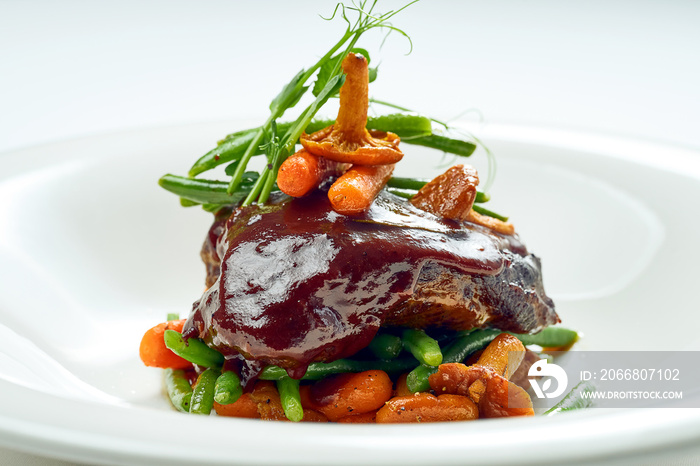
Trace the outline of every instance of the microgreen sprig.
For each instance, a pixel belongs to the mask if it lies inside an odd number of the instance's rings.
[[[270,104],[270,114],[264,124],[257,129],[238,163],[230,181],[227,191],[230,195],[238,190],[249,161],[259,148],[265,135],[269,133],[273,124],[289,109],[296,105],[309,88],[308,82],[319,69],[326,66],[326,70],[323,74],[319,72],[319,80],[314,87],[315,100],[302,114],[282,138],[279,146],[275,146],[274,154],[268,154],[268,163],[251,193],[242,204],[247,205],[256,200],[261,203],[265,202],[276,179],[276,170],[284,159],[292,153],[297,140],[307,125],[330,96],[338,92],[342,81],[341,63],[343,58],[354,49],[359,39],[365,32],[376,28],[385,29],[389,32],[396,32],[407,38],[412,49],[410,38],[405,32],[388,22],[392,17],[418,0],[415,0],[400,8],[380,15],[374,12],[378,0],[364,0],[349,6],[339,2],[330,18],[324,18],[332,21],[339,13],[347,24],[346,31],[338,42],[315,64],[307,70],[300,70]],[[356,12],[357,18],[353,23],[348,16],[348,11]],[[343,53],[336,53],[343,48]]]
[[[330,119],[314,119],[317,113],[331,97],[337,97],[345,79],[341,65],[348,53],[361,53],[370,64],[369,52],[356,46],[363,33],[375,28],[388,30],[387,36],[392,32],[397,32],[407,39],[412,50],[411,38],[404,32],[387,21],[418,0],[413,1],[398,9],[382,14],[374,13],[378,0],[364,0],[357,2],[353,0],[352,6],[337,3],[332,15],[324,20],[332,20],[340,15],[347,24],[345,33],[318,62],[308,69],[299,71],[270,103],[270,114],[263,125],[230,134],[218,142],[216,147],[199,158],[190,169],[187,178],[171,175],[164,175],[159,182],[162,187],[178,195],[183,206],[201,205],[205,210],[214,212],[226,205],[249,205],[253,203],[265,203],[276,186],[277,174],[282,163],[292,154],[303,132],[312,133],[333,124]],[[469,157],[480,143],[475,137],[454,130],[448,123],[412,112],[407,108],[371,97],[369,102],[402,111],[398,113],[368,117],[366,127],[371,130],[390,131],[398,135],[404,143],[423,146],[461,157]],[[277,122],[287,110],[297,105],[309,89],[315,98],[295,121]],[[231,177],[230,182],[200,179],[199,175],[223,164],[227,165],[224,172]],[[265,154],[267,163],[260,173],[246,170],[251,157]],[[409,199],[414,195],[414,191],[390,186],[390,190]],[[490,152],[485,147],[489,160],[489,174],[484,191],[488,192],[493,174]],[[377,69],[369,67],[369,82],[376,78]],[[358,15],[354,22],[349,19],[349,13]],[[489,199],[487,194],[478,203]],[[314,84],[309,82],[315,76]]]
[[[468,134],[476,143],[482,147],[485,152],[487,157],[488,169],[486,182],[484,184],[484,191],[488,193],[494,181],[496,172],[496,164],[494,155],[486,145],[482,141],[469,132]],[[387,107],[404,112],[413,112],[413,111],[405,107],[389,102],[370,97],[369,102]],[[445,132],[455,131],[448,123],[431,117],[430,120],[444,127]]]

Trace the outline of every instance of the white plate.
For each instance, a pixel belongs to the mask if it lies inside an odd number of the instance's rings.
[[[479,464],[548,463],[641,458],[648,459],[700,448],[700,411],[691,409],[594,410],[546,418],[497,420],[469,423],[397,426],[304,425],[181,415],[171,410],[161,392],[160,371],[143,367],[136,353],[141,334],[171,312],[186,313],[203,288],[204,269],[197,254],[211,217],[198,209],[181,209],[175,197],[159,189],[155,181],[163,172],[185,173],[190,163],[241,122],[127,132],[52,144],[1,155],[0,185],[0,446],[66,459],[106,463],[229,464],[233,463],[306,464]],[[492,208],[510,215],[530,249],[543,258],[545,283],[565,324],[585,332],[582,349],[698,350],[697,268],[700,262],[698,200],[700,196],[700,154],[680,149],[605,137],[528,128],[493,126],[478,130],[500,161]],[[411,148],[398,174],[424,176],[443,160],[430,151]],[[473,160],[481,167],[484,157],[476,155]]]

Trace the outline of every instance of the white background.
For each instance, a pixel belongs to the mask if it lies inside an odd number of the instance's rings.
[[[341,34],[342,21],[323,22],[316,14],[331,15],[334,1],[104,1],[18,1],[0,1],[0,151],[94,133],[131,128],[263,116],[270,100],[296,71],[315,62]],[[424,0],[397,16],[394,23],[408,32],[415,42],[412,55],[404,56],[410,45],[398,35],[390,36],[381,52],[372,54],[376,64],[381,61],[380,74],[370,93],[375,97],[394,102],[436,117],[451,119],[466,110],[478,109],[487,121],[590,130],[700,148],[700,2],[666,1],[526,1],[471,2]],[[380,37],[373,34],[360,44],[375,52]],[[388,0],[383,9],[400,5]]]
[[[325,22],[317,14],[331,15],[333,1],[76,1],[0,1],[0,153],[51,141],[134,128],[246,118],[265,118],[268,102],[298,70],[315,62],[335,41],[343,29],[342,21]],[[407,56],[409,42],[393,33],[379,51],[380,35],[371,33],[360,45],[370,49],[374,64],[381,62],[379,76],[370,94],[445,120],[477,108],[486,121],[591,131],[700,149],[700,2],[685,1],[523,1],[469,2],[424,0],[397,16],[394,23],[413,37],[413,52]],[[0,450],[0,463],[34,464],[35,458]],[[399,6],[398,2],[385,2],[379,10]],[[464,116],[478,119],[476,111]]]

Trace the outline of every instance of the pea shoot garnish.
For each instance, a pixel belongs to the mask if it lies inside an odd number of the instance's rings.
[[[216,147],[199,158],[190,169],[187,177],[167,174],[158,181],[162,187],[180,196],[182,206],[201,205],[207,211],[215,212],[225,205],[245,205],[266,203],[272,191],[276,191],[278,171],[283,162],[294,153],[301,136],[317,132],[334,124],[333,120],[315,118],[318,112],[330,98],[337,98],[346,79],[342,66],[343,59],[350,53],[358,54],[370,62],[369,53],[356,45],[365,32],[376,29],[397,33],[409,42],[409,54],[413,44],[407,33],[390,22],[393,17],[416,1],[411,2],[400,8],[383,13],[376,12],[378,0],[366,0],[351,5],[337,4],[332,14],[324,19],[329,21],[339,17],[347,24],[344,34],[314,65],[297,73],[271,102],[269,116],[261,126],[232,133],[219,141]],[[396,134],[404,143],[431,148],[461,157],[471,156],[479,142],[473,137],[455,132],[447,123],[420,115],[402,106],[369,97],[368,102],[390,108],[398,113],[366,117],[366,128],[371,132]],[[287,111],[296,106],[310,89],[314,99],[295,121],[280,121]],[[232,178],[228,181],[219,181],[200,178],[201,174],[225,164],[225,173]],[[261,172],[249,171],[248,165],[252,157],[266,156],[267,162]],[[394,193],[406,198],[412,197],[417,191],[422,180],[414,180],[413,188],[391,189]],[[368,82],[377,78],[377,67],[368,66]],[[483,194],[475,202],[485,202],[490,196]],[[490,187],[491,170],[485,187]]]

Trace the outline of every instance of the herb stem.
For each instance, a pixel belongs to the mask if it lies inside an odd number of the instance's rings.
[[[267,120],[256,132],[240,160],[227,188],[229,194],[235,192],[239,186],[250,159],[259,148],[263,138],[270,128],[287,110],[295,105],[307,90],[306,83],[325,63],[334,62],[330,75],[332,79],[342,74],[341,67],[342,60],[354,47],[363,33],[373,28],[385,28],[408,37],[403,31],[385,22],[390,18],[417,0],[399,9],[378,16],[371,14],[378,1],[374,0],[368,10],[365,10],[366,0],[354,5],[350,9],[358,12],[358,17],[353,26],[344,14],[345,7],[342,3],[344,17],[348,24],[346,31],[338,42],[310,68],[297,74],[283,89],[270,105],[271,113]],[[285,136],[282,147],[277,147],[275,153],[269,156],[267,170],[263,172],[243,204],[248,205],[258,198],[258,202],[266,202],[277,175],[276,170],[288,155],[292,154],[297,140],[320,108],[319,99],[311,104]],[[334,55],[345,45],[345,51],[334,61]],[[322,104],[331,96],[325,95]]]
[[[369,103],[374,103],[405,112],[410,112],[415,113],[414,111],[405,107],[401,106],[385,101],[369,97]],[[449,129],[449,125],[445,122],[434,118],[429,118],[433,121],[445,127],[445,129]]]
[[[238,189],[243,175],[247,167],[247,165],[254,153],[256,148],[259,146],[264,134],[265,129],[269,124],[273,120],[269,119],[262,127],[260,127],[257,131],[253,139],[248,146],[245,152],[241,158],[236,168],[236,169],[227,189],[227,193],[230,195]]]
[[[295,101],[290,102],[283,99],[282,103],[273,107],[270,115],[266,121],[257,131],[253,139],[248,146],[238,165],[234,174],[229,184],[227,191],[230,194],[237,190],[248,163],[261,142],[265,132],[269,130],[271,124],[283,115],[287,109],[294,105]],[[306,82],[318,69],[324,63],[331,58],[336,51],[341,48],[346,41],[354,35],[349,29],[336,44],[320,59],[314,65],[301,75],[292,91],[287,93],[290,96],[298,95]],[[248,205],[252,200],[249,203],[247,198],[244,205]],[[352,44],[356,43],[357,39],[356,37]],[[260,179],[266,178],[262,175]]]

